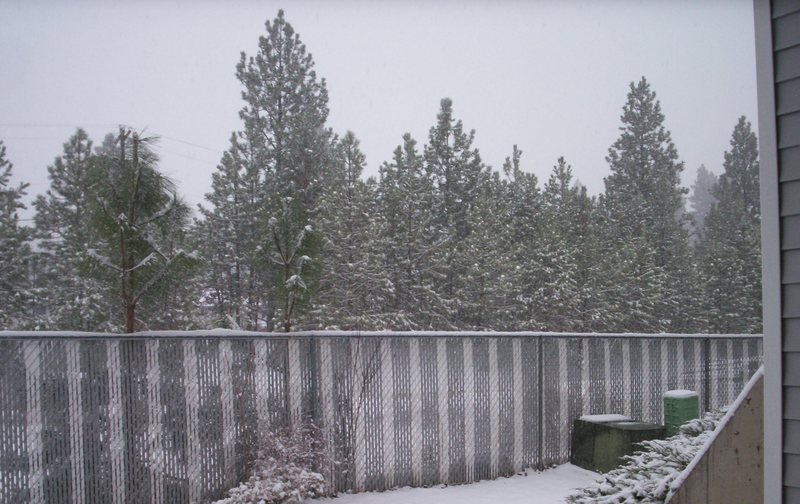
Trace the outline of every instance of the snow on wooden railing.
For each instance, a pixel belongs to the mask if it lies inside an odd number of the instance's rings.
[[[338,489],[367,490],[475,481],[568,461],[572,420],[585,414],[618,413],[649,422],[661,422],[663,391],[677,388],[699,390],[706,410],[731,402],[762,360],[760,335],[597,334],[458,332],[340,332],[261,333],[218,330],[125,334],[57,332],[0,332],[0,502],[185,503],[218,497],[245,475],[260,438],[281,427],[310,420],[322,426],[337,464],[334,476]]]

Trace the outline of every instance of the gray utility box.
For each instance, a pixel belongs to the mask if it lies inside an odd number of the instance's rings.
[[[642,441],[663,438],[665,431],[665,426],[634,421],[621,415],[587,415],[575,420],[573,429],[571,462],[580,467],[602,473],[607,472],[619,466],[622,462],[621,457],[633,453],[637,448],[636,444]]]

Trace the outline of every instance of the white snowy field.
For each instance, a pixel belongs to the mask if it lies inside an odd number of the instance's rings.
[[[405,488],[383,492],[372,492],[356,494],[346,494],[330,499],[320,499],[311,502],[330,504],[404,504],[413,502],[415,504],[481,504],[485,503],[500,504],[552,504],[564,502],[565,497],[574,489],[583,487],[591,483],[597,478],[598,474],[569,464],[565,464],[542,472],[528,471],[527,475],[517,475],[512,477],[463,485],[447,486],[440,486],[429,488]]]

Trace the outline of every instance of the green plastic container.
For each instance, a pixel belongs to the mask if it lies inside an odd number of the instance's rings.
[[[667,437],[675,435],[679,432],[679,427],[688,421],[700,417],[700,413],[699,396],[696,392],[688,390],[674,390],[664,393],[664,424],[666,428],[666,433]]]

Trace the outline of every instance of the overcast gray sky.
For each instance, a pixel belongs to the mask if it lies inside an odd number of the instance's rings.
[[[340,134],[352,129],[360,140],[368,161],[367,175],[374,175],[408,131],[422,147],[435,120],[440,98],[452,97],[456,116],[476,132],[476,144],[486,162],[498,170],[515,143],[523,150],[522,166],[545,180],[558,157],[564,155],[579,179],[595,194],[601,191],[608,168],[604,158],[617,135],[629,83],[646,75],[657,94],[681,159],[685,161],[684,185],[689,186],[700,163],[718,173],[737,117],[746,115],[756,128],[756,98],[752,0],[685,1],[468,1],[195,2],[40,1],[0,0],[0,139],[4,139],[17,181],[31,182],[30,195],[44,192],[48,186],[46,169],[77,126],[85,127],[97,144],[120,123],[161,135],[161,170],[176,180],[184,197],[194,205],[209,191],[212,173],[232,131],[239,129],[240,85],[233,74],[241,50],[254,55],[265,20],[274,18],[281,7],[315,59],[317,72],[327,80],[330,99],[329,125]]]

